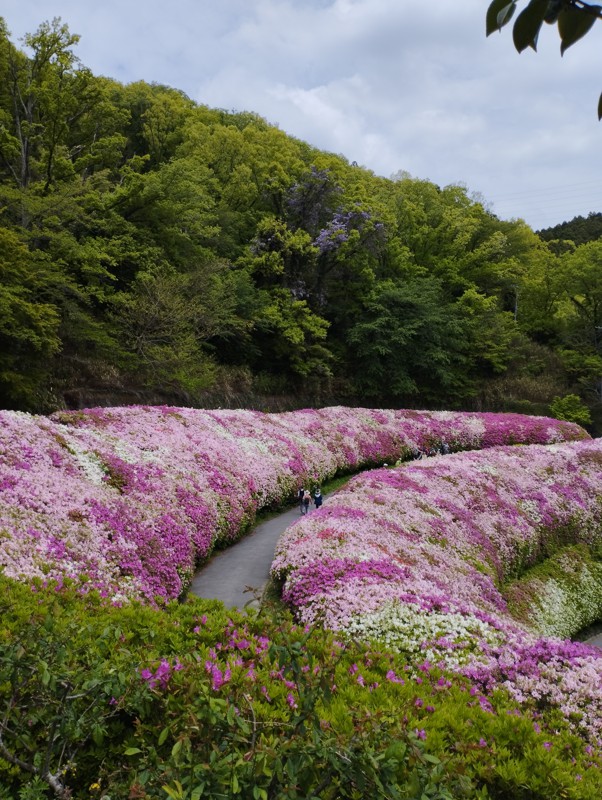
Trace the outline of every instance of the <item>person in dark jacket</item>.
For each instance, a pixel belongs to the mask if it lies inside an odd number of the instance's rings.
[[[316,487],[315,491],[314,492],[314,502],[316,509],[320,508],[322,504],[323,500],[323,497],[321,492],[320,487]]]

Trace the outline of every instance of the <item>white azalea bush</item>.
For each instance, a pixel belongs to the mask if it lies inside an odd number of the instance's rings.
[[[527,621],[530,628],[544,636],[569,637],[599,618],[602,607],[602,562],[593,559],[588,547],[580,545],[563,549],[516,581],[505,587],[504,591],[513,615]]]
[[[406,603],[396,600],[389,602],[377,611],[366,614],[359,614],[351,618],[346,628],[346,634],[364,641],[377,639],[393,651],[402,652],[419,661],[426,661],[432,664],[441,664],[443,649],[445,652],[445,663],[447,667],[457,667],[468,662],[484,648],[498,647],[503,641],[503,635],[491,625],[473,616],[457,613],[445,613],[423,610],[418,603]]]

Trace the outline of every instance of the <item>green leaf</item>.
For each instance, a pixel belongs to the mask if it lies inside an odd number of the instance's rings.
[[[519,53],[529,47],[536,51],[538,35],[543,23],[544,17],[547,10],[548,4],[547,0],[531,0],[527,7],[521,12],[517,18],[513,28],[513,39],[515,47]]]
[[[103,742],[104,738],[104,733],[102,727],[98,725],[94,725],[92,729],[92,739],[96,745],[100,746]]]
[[[161,787],[172,800],[183,800],[184,797],[182,784],[178,780],[174,781],[175,789],[165,785]]]
[[[549,0],[547,10],[544,19],[545,22],[549,24],[553,24],[557,22],[558,16],[564,4],[564,0]]]
[[[509,22],[516,8],[516,2],[508,2],[508,0],[493,0],[487,11],[486,20],[486,35],[488,36],[495,31],[499,31],[503,26]]]
[[[602,6],[589,6],[588,9],[579,8],[574,6],[565,6],[560,13],[558,17],[558,28],[561,40],[561,56],[573,44],[589,32],[598,17],[593,12],[598,12],[602,11]]]
[[[48,686],[50,682],[50,674],[47,663],[42,661],[40,664],[40,670],[42,674],[41,677],[42,683],[44,686]]]
[[[138,754],[142,752],[142,750],[138,748],[134,747],[129,747],[124,751],[124,755],[128,755],[126,756]]]
[[[168,729],[167,727],[162,730],[158,740],[158,744],[161,745],[165,742],[169,734],[169,727]]]
[[[176,757],[180,751],[182,746],[182,742],[183,741],[179,740],[173,745],[171,753],[173,757]]]

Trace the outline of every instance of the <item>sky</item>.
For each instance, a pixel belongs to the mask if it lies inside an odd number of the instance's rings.
[[[81,37],[75,53],[92,72],[127,83],[143,79],[180,89],[198,103],[228,110],[255,112],[287,133],[387,177],[403,171],[443,186],[460,183],[501,219],[523,218],[535,231],[602,208],[602,122],[597,121],[597,105],[602,86],[602,21],[561,57],[556,27],[543,26],[537,51],[515,52],[510,28],[485,38],[485,16],[489,0],[143,0],[5,0],[0,8],[14,44],[23,48],[22,35],[34,32],[42,22],[58,17]]]

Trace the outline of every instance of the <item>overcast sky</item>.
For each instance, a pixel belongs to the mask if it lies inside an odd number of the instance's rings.
[[[179,89],[199,103],[230,110],[252,110],[290,134],[388,177],[401,170],[439,184],[463,183],[503,219],[524,218],[535,230],[602,209],[602,124],[597,121],[597,101],[602,88],[602,21],[561,58],[556,28],[544,26],[536,54],[529,50],[520,55],[513,48],[510,28],[486,39],[484,31],[487,0],[143,0],[3,0],[0,10],[16,44],[43,21],[58,17],[81,37],[76,53],[92,71],[127,83],[138,80],[162,83]]]

